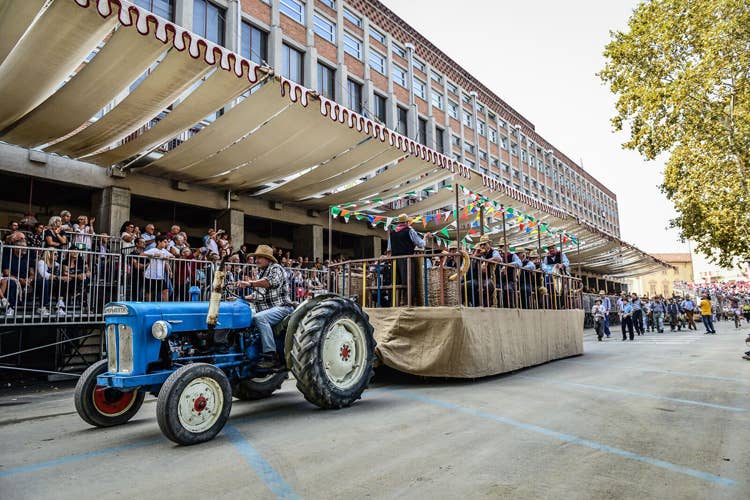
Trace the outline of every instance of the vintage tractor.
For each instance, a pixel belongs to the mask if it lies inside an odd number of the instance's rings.
[[[334,294],[321,295],[299,305],[294,312],[275,328],[277,352],[286,361],[286,369],[274,371],[260,369],[257,364],[261,355],[260,336],[251,325],[253,310],[251,304],[238,297],[231,301],[221,301],[216,291],[209,302],[175,302],[169,303],[117,302],[106,305],[104,312],[108,358],[93,364],[81,376],[75,390],[75,406],[82,419],[93,426],[106,427],[125,423],[137,413],[147,392],[157,396],[157,417],[159,426],[166,437],[179,444],[188,445],[212,440],[221,430],[229,417],[233,396],[243,401],[266,398],[279,389],[291,369],[298,388],[309,402],[326,409],[336,409],[348,406],[361,397],[373,374],[375,340],[367,314],[353,301]]]

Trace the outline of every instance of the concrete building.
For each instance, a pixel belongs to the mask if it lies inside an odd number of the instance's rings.
[[[645,294],[651,297],[656,295],[669,296],[673,294],[675,282],[691,282],[694,274],[692,255],[689,253],[661,253],[652,255],[662,261],[674,267],[666,269],[640,276],[628,279],[629,290],[641,294]]]
[[[133,2],[256,62],[271,66],[274,71],[447,155],[534,198],[565,211],[607,235],[618,238],[620,234],[616,195],[537,133],[533,124],[382,4],[374,0],[137,0]],[[117,169],[106,170],[85,162],[0,143],[0,171],[11,175],[0,187],[0,224],[19,217],[30,211],[42,221],[64,208],[97,216],[98,230],[115,234],[126,219],[142,225],[152,221],[161,229],[178,222],[196,239],[214,223],[227,228],[235,241],[266,242],[312,257],[323,256],[328,239],[326,214],[231,192],[173,181],[131,168],[124,178]],[[380,253],[384,232],[362,225],[334,222],[333,249],[356,257]],[[174,139],[151,152],[151,156],[162,154],[180,143]],[[394,202],[393,209],[416,200],[405,199]],[[149,125],[127,137],[123,142],[148,129]],[[114,107],[114,101],[97,116]]]

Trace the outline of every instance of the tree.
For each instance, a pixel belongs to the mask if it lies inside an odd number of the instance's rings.
[[[724,266],[750,261],[750,171],[750,81],[750,2],[746,0],[649,0],[635,8],[625,32],[611,32],[611,42],[605,47],[606,64],[599,76],[617,96],[616,115],[612,120],[615,130],[629,129],[630,139],[622,147],[636,150],[650,161],[663,153],[668,157],[661,189],[674,204],[679,215],[669,223],[680,230],[681,237],[697,242],[697,250]]]

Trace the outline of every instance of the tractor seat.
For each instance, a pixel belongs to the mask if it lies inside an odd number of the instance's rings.
[[[289,315],[280,322],[273,326],[273,332],[275,337],[283,336],[287,329],[291,315]]]

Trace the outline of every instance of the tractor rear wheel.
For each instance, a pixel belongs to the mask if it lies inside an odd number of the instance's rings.
[[[101,427],[107,427],[124,424],[128,421],[138,412],[145,398],[145,393],[137,389],[129,391],[122,391],[118,389],[97,385],[97,377],[108,371],[107,358],[95,363],[83,372],[76,385],[74,399],[76,409],[80,417],[92,426]]]
[[[292,364],[291,369],[297,381],[297,387],[308,401],[322,408],[329,409],[336,409],[348,406],[361,397],[374,373],[373,367],[375,343],[372,326],[366,313],[354,302],[341,297],[334,297],[322,301],[311,309],[301,320],[294,335],[291,356]]]
[[[215,366],[204,363],[196,363],[183,366],[169,376],[160,390],[157,402],[157,420],[160,428],[165,436],[176,443],[183,445],[197,444],[211,440],[220,432],[228,419],[232,403],[230,382],[224,372]]]
[[[232,395],[237,398],[244,401],[263,399],[269,397],[282,386],[283,382],[288,378],[288,372],[286,370],[276,373],[272,373],[265,377],[261,377],[240,381],[232,386]]]

